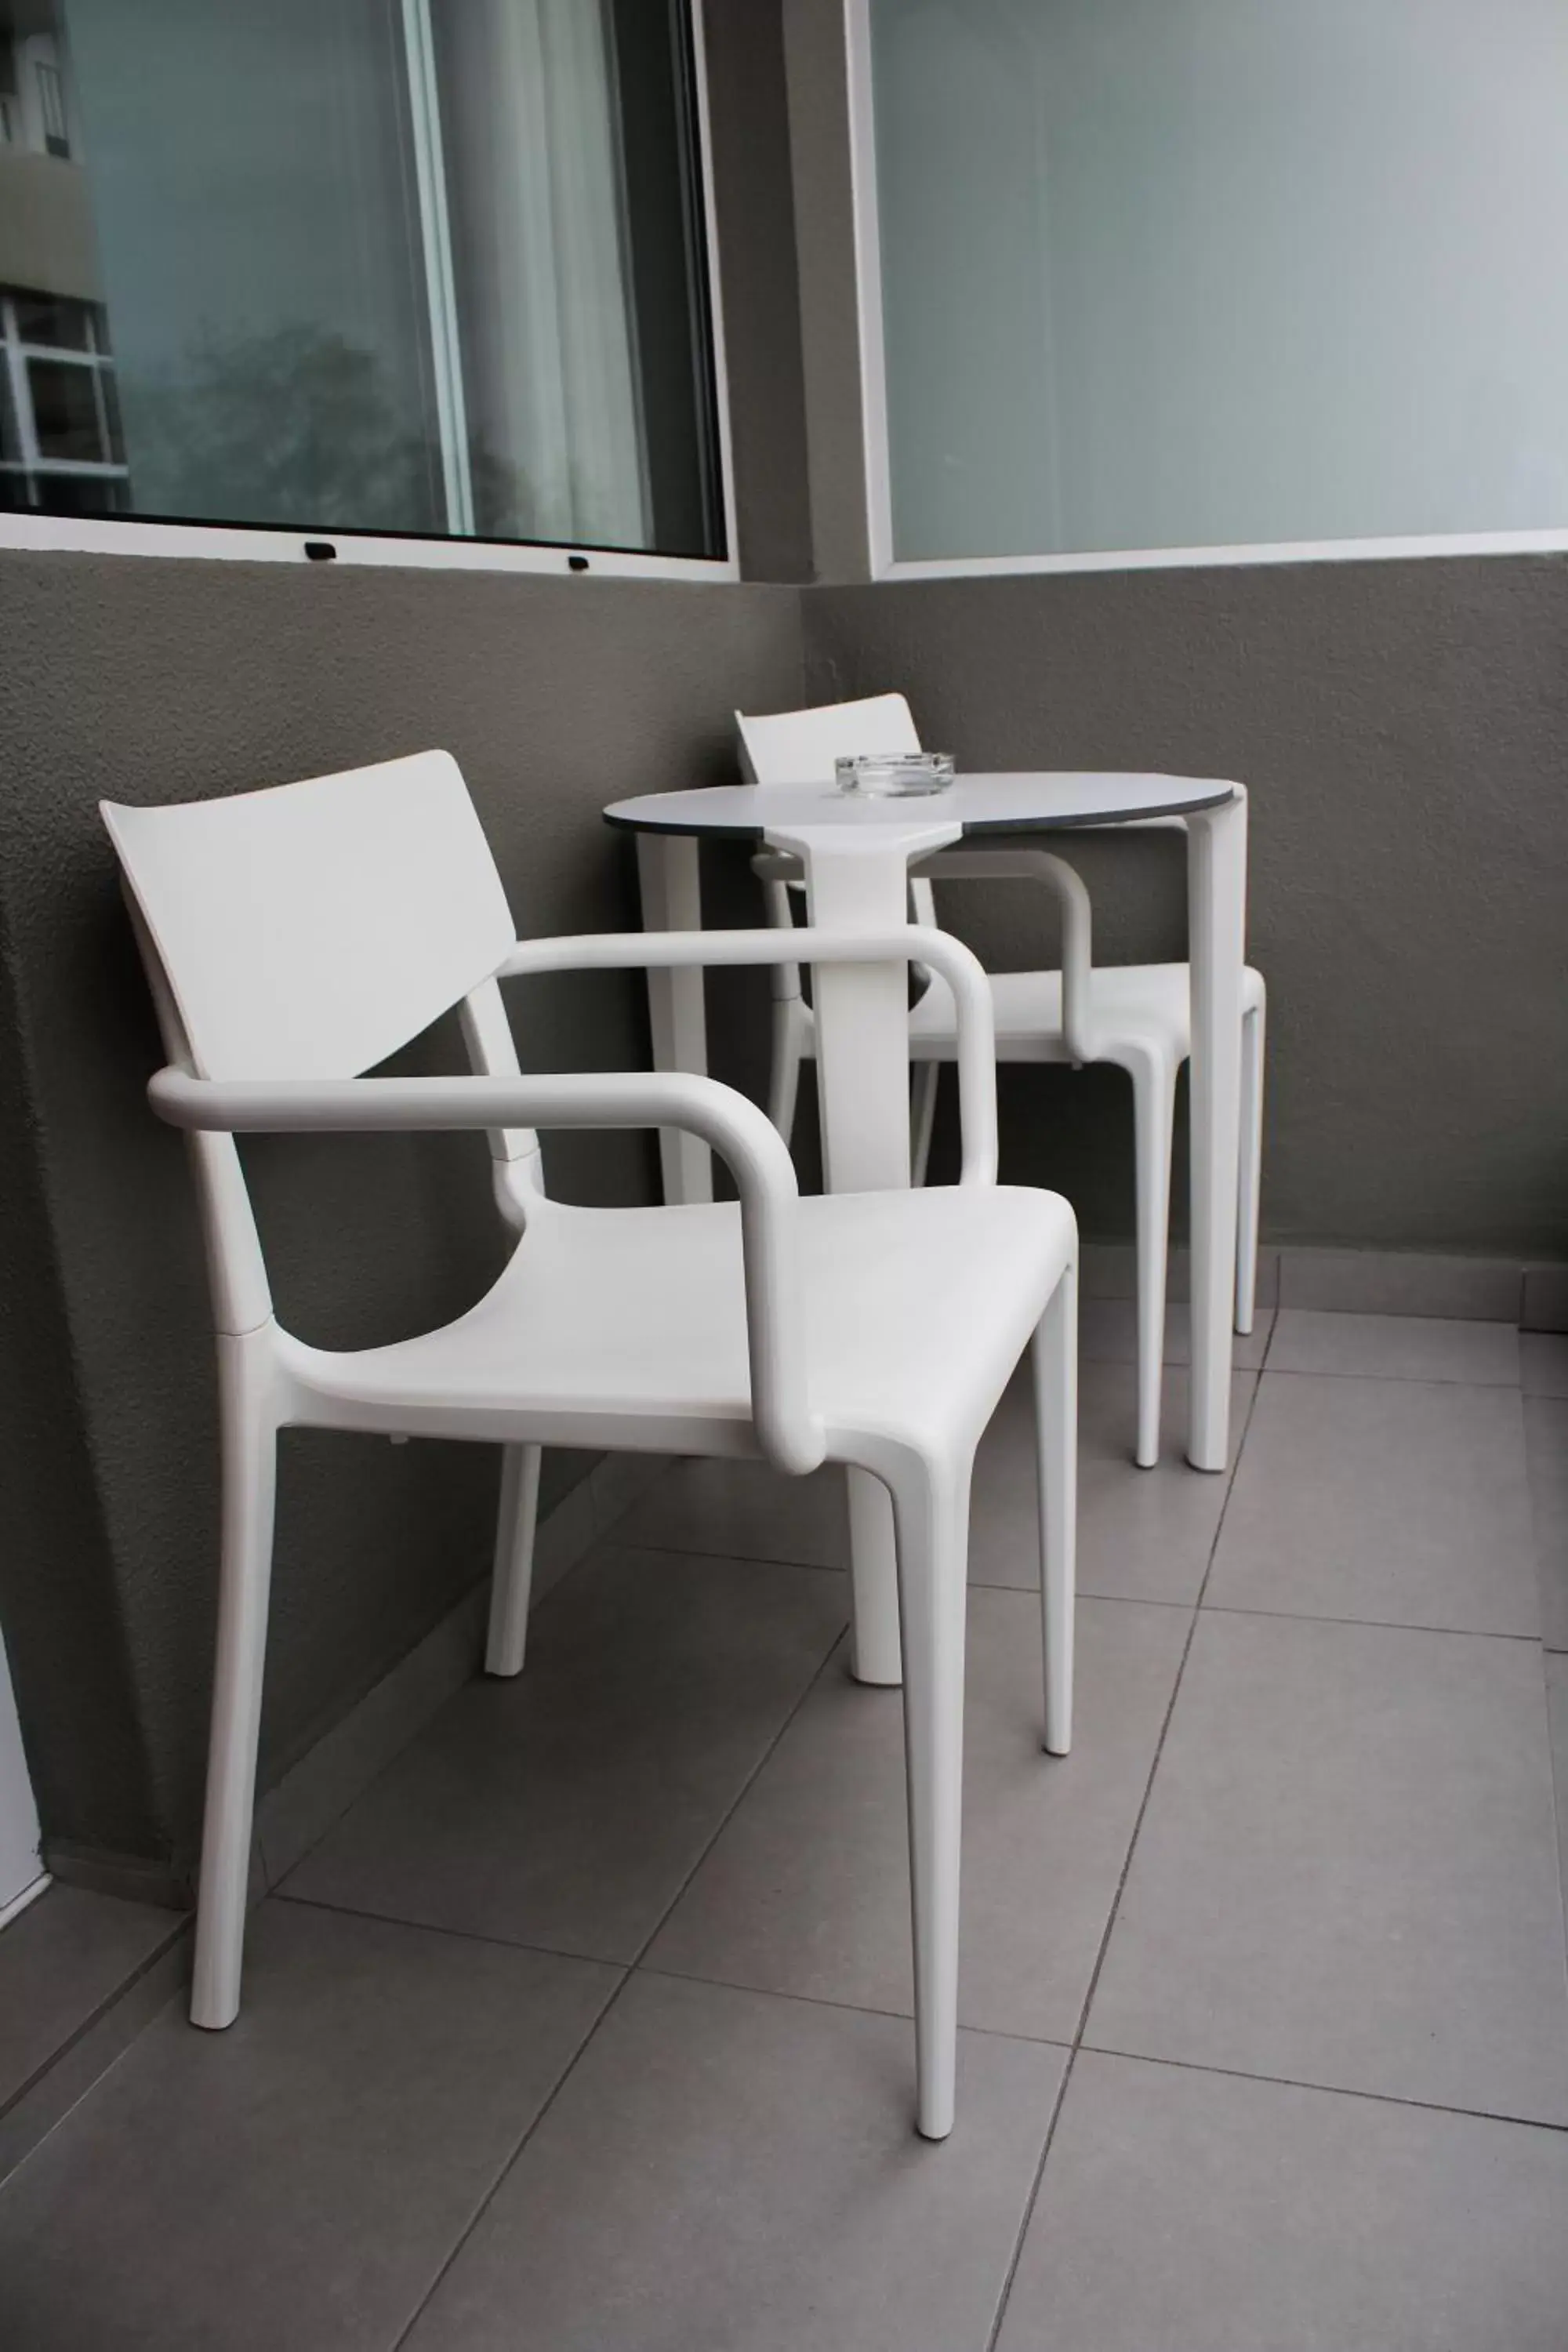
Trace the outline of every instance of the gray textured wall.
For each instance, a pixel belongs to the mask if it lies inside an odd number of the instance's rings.
[[[1252,791],[1250,954],[1269,980],[1271,1029],[1264,1223],[1271,1239],[1568,1257],[1568,559],[1546,556],[1031,576],[815,589],[805,595],[810,698],[907,689],[926,741],[973,766],[1121,766],[1237,776]],[[1005,1073],[1004,1173],[1067,1188],[1090,1235],[1129,1232],[1131,1116],[1118,1073]],[[1106,961],[1184,951],[1180,845],[1151,836],[1085,848]],[[952,891],[952,918],[998,967],[1035,961],[1029,896]]]
[[[95,802],[205,797],[441,743],[468,776],[523,933],[623,928],[637,921],[631,856],[599,820],[606,798],[727,774],[731,708],[786,704],[800,696],[798,595],[787,589],[14,555],[0,558],[0,937],[10,1018],[0,1020],[7,1240],[0,1299],[0,1425],[6,1518],[0,1598],[46,1831],[55,1841],[133,1855],[187,1854],[195,1822],[210,1657],[216,1505],[210,1327],[182,1148],[149,1114],[142,1092],[158,1047]],[[274,1776],[433,1623],[486,1564],[496,1471],[488,1450],[294,1433],[284,1438],[276,1595],[265,1713],[263,1780]],[[282,1316],[326,1344],[365,1344],[451,1312],[477,1293],[498,1253],[481,1142],[431,1139],[258,1143],[249,1153]],[[515,1000],[524,1060],[539,1066],[632,1066],[647,1055],[637,984],[609,977],[543,983]],[[646,1139],[598,1136],[547,1146],[552,1187],[584,1201],[646,1198],[653,1162]],[[556,1462],[555,1492],[583,1465]]]
[[[46,1822],[55,1840],[130,1854],[186,1853],[195,1824],[208,1672],[216,1501],[207,1308],[180,1146],[149,1117],[140,1090],[157,1047],[94,802],[222,793],[442,741],[469,775],[523,931],[622,926],[637,919],[629,855],[598,823],[606,797],[729,773],[729,711],[905,686],[929,738],[971,763],[1148,765],[1240,774],[1254,790],[1253,947],[1274,992],[1266,1225],[1274,1238],[1568,1256],[1568,1003],[1562,948],[1568,563],[1545,559],[1102,575],[799,590],[16,556],[0,559],[0,1139],[8,1234],[0,1271],[0,1427],[6,1516],[0,1597]],[[481,1452],[293,1434],[286,1442],[264,1776],[275,1775],[420,1635],[485,1564],[495,1472]],[[430,1141],[256,1145],[250,1153],[283,1311],[327,1343],[368,1340],[448,1311],[482,1282],[497,1244],[479,1147]],[[1005,1075],[1003,1137],[1010,1173],[1066,1186],[1096,1236],[1130,1230],[1130,1114],[1115,1073]],[[1084,845],[1107,957],[1182,951],[1180,845],[1152,837]],[[542,1065],[625,1064],[647,1050],[635,984],[555,982],[519,1001],[526,1057]],[[651,1177],[646,1141],[561,1139],[550,1154],[556,1188],[585,1200],[644,1196]],[[1028,895],[952,893],[952,914],[997,965],[1031,961],[1041,942]],[[714,987],[715,1066],[754,1085],[765,992],[739,975]],[[748,917],[742,862],[713,859],[710,917]]]

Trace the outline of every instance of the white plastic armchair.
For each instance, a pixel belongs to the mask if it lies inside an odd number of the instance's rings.
[[[911,873],[910,905],[919,923],[937,925],[934,882],[942,878],[1031,878],[1050,887],[1061,911],[1061,970],[999,973],[992,978],[998,1057],[1003,1061],[1116,1065],[1131,1077],[1134,1116],[1138,1309],[1136,1462],[1151,1467],[1159,1456],[1174,1103],[1179,1069],[1191,1052],[1190,971],[1186,963],[1092,967],[1089,894],[1071,866],[1037,849],[1007,847],[942,852]],[[856,751],[917,751],[921,740],[904,696],[896,694],[761,717],[736,714],[744,766],[758,782],[830,782],[837,757]],[[1258,1228],[1267,997],[1262,975],[1248,967],[1243,983],[1242,1076],[1235,1320],[1239,1332],[1253,1328]],[[942,1064],[954,1057],[953,1011],[940,977],[911,1009],[909,1046],[915,1074],[912,1113],[915,1181],[924,1181]],[[787,1139],[793,1129],[801,1063],[816,1052],[815,1024],[795,973],[786,966],[775,976],[770,1113]],[[792,867],[772,856],[753,862],[763,882],[770,923],[784,928],[791,920]],[[1185,828],[1178,818],[1147,820],[1152,826]]]
[[[208,1246],[217,1336],[224,1483],[218,1633],[191,2016],[216,2029],[237,2014],[269,1580],[278,1433],[291,1424],[497,1443],[504,1463],[486,1664],[497,1674],[521,1670],[542,1444],[763,1456],[795,1475],[833,1459],[868,1470],[890,1486],[898,1525],[913,1871],[920,2129],[940,2138],[952,2121],[967,1493],[976,1442],[1016,1362],[1032,1343],[1039,1402],[1047,1748],[1064,1752],[1070,1738],[1076,1238],[1070,1210],[1054,1196],[996,1187],[993,1045],[985,976],[957,940],[915,930],[854,938],[720,932],[517,941],[493,863],[455,762],[435,752],[233,799],[159,809],[103,808],[130,888],[171,1064],[149,1086],[153,1108],[190,1136]],[[804,953],[813,961],[927,959],[956,1006],[965,1156],[961,1184],[947,1191],[800,1200],[785,1145],[758,1108],[714,1081],[679,1074],[521,1075],[500,981],[567,970],[776,961]],[[316,1349],[279,1327],[234,1136],[249,1131],[402,1130],[487,1130],[500,1211],[520,1238],[489,1294],[453,1323],[393,1345],[347,1353]],[[677,1209],[581,1210],[548,1200],[536,1131],[541,1127],[684,1127],[713,1146],[733,1172],[738,1202]],[[456,1003],[477,1075],[400,1079],[363,1076]]]

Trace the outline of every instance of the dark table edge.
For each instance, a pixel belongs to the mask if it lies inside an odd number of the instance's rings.
[[[1152,818],[1194,814],[1227,804],[1236,797],[1237,786],[1228,783],[1207,794],[1132,810],[1062,817],[1037,817],[994,819],[963,824],[963,835],[1092,829],[1142,822]],[[658,835],[739,840],[760,840],[765,837],[765,826],[636,818],[605,810],[604,820],[615,829]],[[920,796],[921,805],[935,818],[941,794]]]

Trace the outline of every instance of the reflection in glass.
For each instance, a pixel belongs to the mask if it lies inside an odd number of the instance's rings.
[[[16,298],[16,333],[23,343],[85,352],[94,349],[90,306],[86,303],[18,291]]]
[[[101,461],[105,457],[91,370],[68,362],[33,359],[27,361],[27,377],[35,430],[41,459],[60,458],[87,462]]]
[[[711,556],[723,554],[688,0],[0,0],[0,133],[47,164],[52,216],[31,257],[7,231],[6,145],[0,143],[0,325],[26,355],[18,457],[33,505],[79,512],[85,497],[154,517],[324,530],[489,536]],[[73,381],[65,350],[88,362]]]

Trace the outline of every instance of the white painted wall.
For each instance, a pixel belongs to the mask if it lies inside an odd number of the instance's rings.
[[[1568,516],[1568,5],[1547,0],[871,0],[896,553],[905,559],[1560,528]]]

